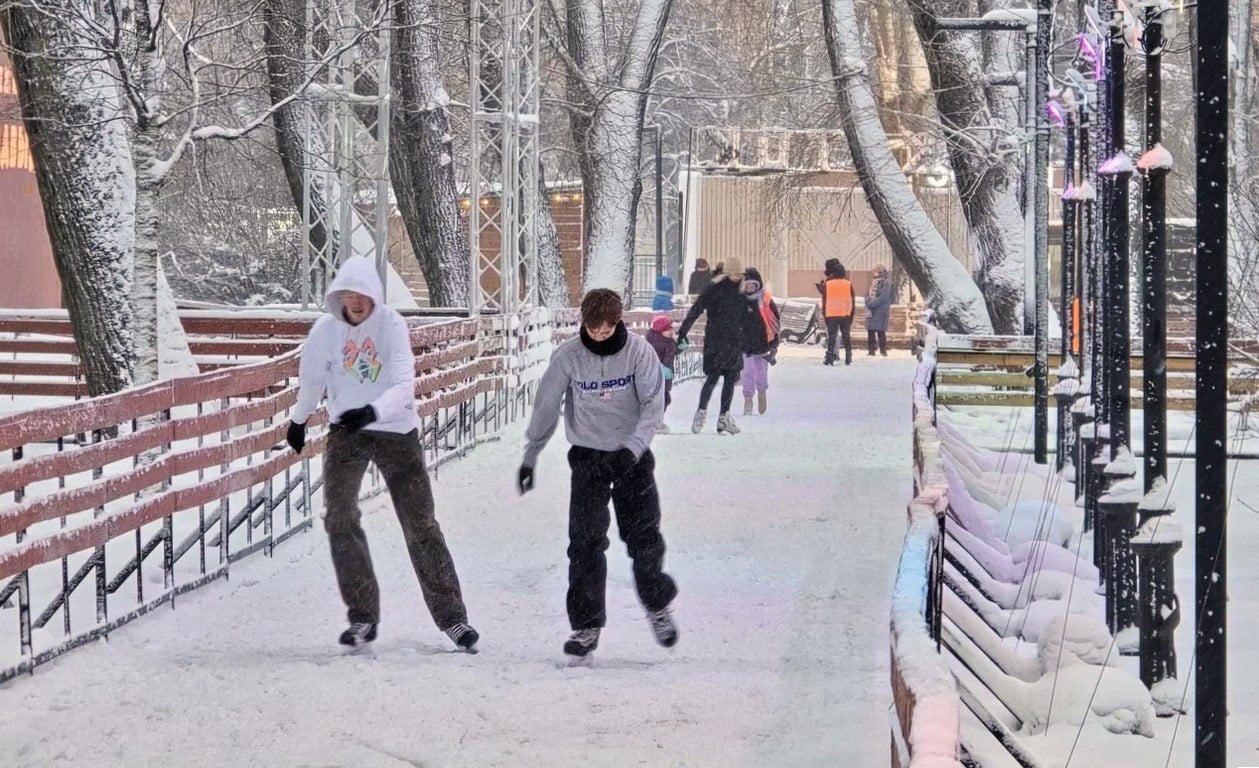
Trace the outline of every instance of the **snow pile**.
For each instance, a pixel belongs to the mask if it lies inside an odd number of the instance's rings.
[[[1037,657],[1044,673],[1052,672],[1060,667],[1081,664],[1099,666],[1107,664],[1112,642],[1108,627],[1100,619],[1080,614],[1063,614],[1052,619],[1044,628],[1037,645]]]
[[[1136,167],[1141,173],[1147,173],[1153,170],[1160,170],[1167,171],[1172,169],[1174,163],[1172,154],[1160,143],[1156,143],[1153,147],[1144,153],[1138,161]]]
[[[1025,499],[1007,506],[992,519],[993,528],[1003,533],[1003,539],[1013,551],[1037,541],[1044,541],[1064,547],[1070,543],[1074,533],[1074,527],[1066,512],[1053,503],[1039,499]]]
[[[1048,675],[1026,689],[1022,708],[1025,713],[1023,732],[1030,735],[1043,734],[1053,724],[1066,724],[1079,728],[1091,715],[1106,730],[1115,734],[1135,734],[1153,738],[1155,714],[1150,693],[1136,677],[1113,668],[1089,666],[1064,666],[1056,675]]]
[[[1116,176],[1135,173],[1136,168],[1132,161],[1131,157],[1121,150],[1112,157],[1104,162],[1098,169],[1098,175],[1103,176]]]

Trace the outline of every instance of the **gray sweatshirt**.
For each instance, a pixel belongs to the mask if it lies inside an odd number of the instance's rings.
[[[527,441],[522,464],[533,467],[541,451],[555,432],[562,404],[568,441],[573,445],[607,451],[628,448],[639,458],[646,452],[664,413],[664,380],[661,367],[654,351],[645,339],[631,332],[624,347],[614,355],[600,356],[586,350],[579,337],[566,341],[557,348],[539,384],[533,412],[526,434]]]

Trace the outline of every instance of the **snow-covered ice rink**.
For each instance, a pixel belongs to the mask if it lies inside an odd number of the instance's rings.
[[[682,590],[674,606],[682,637],[673,651],[656,647],[630,582],[629,563],[614,532],[609,556],[608,625],[590,664],[571,667],[560,651],[565,636],[567,470],[562,427],[539,463],[536,492],[520,499],[513,490],[524,426],[440,470],[435,485],[439,517],[458,567],[472,622],[482,634],[479,655],[459,654],[428,618],[386,495],[367,501],[365,522],[382,591],[381,636],[371,649],[346,656],[335,640],[345,621],[321,526],[282,545],[271,559],[257,555],[233,567],[230,579],[194,592],[111,635],[0,688],[0,766],[548,766],[879,766],[889,762],[888,598],[911,494],[910,357],[870,360],[860,350],[852,367],[823,368],[816,348],[792,348],[772,371],[769,414],[742,418],[742,391],[736,391],[737,436],[715,435],[716,395],[704,435],[689,434],[699,383],[678,386],[667,419],[675,433],[655,439],[670,571]]]

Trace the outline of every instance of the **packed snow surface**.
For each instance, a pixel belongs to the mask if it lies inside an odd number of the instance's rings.
[[[608,626],[589,666],[569,666],[559,649],[569,629],[565,615],[567,470],[561,436],[542,454],[534,493],[518,499],[512,486],[522,447],[520,428],[441,469],[434,484],[439,517],[459,570],[472,621],[482,636],[479,655],[457,654],[428,618],[385,495],[364,503],[365,524],[382,590],[381,638],[368,650],[347,656],[334,644],[344,620],[321,526],[279,547],[272,559],[257,555],[232,567],[231,578],[187,595],[93,644],[0,688],[0,766],[266,765],[485,766],[876,766],[888,764],[890,590],[904,532],[910,488],[910,361],[903,357],[830,368],[792,348],[772,371],[767,415],[738,417],[743,434],[718,437],[712,427],[697,437],[687,430],[699,391],[695,382],[679,385],[666,419],[675,432],[655,439],[668,553],[666,566],[681,585],[675,611],[682,637],[673,652],[655,645],[630,583],[629,564],[614,531],[609,552]]]

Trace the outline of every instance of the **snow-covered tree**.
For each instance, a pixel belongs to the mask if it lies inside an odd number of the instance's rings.
[[[64,52],[81,49],[104,19],[79,15],[73,0],[49,0],[38,7],[24,4],[0,5],[0,25],[12,59],[25,126],[28,133],[49,235],[89,392],[96,395],[118,391],[132,384],[132,307],[129,297],[134,236],[134,174],[126,125],[117,119],[122,108],[121,86],[103,55],[67,56]]]
[[[956,333],[992,333],[992,326],[981,292],[954,256],[907,184],[902,170],[890,150],[872,89],[853,0],[823,0],[823,21],[843,127],[855,167],[870,205],[894,253],[936,312],[940,327]]]
[[[549,3],[548,26],[555,49],[567,66],[569,101],[573,104],[570,122],[579,160],[585,196],[584,216],[587,257],[583,289],[604,287],[624,292],[629,289],[637,209],[642,189],[640,170],[643,120],[647,98],[672,0],[643,0],[607,5],[580,0],[567,0],[562,11]]]
[[[908,5],[924,51],[933,86],[935,100],[964,215],[977,250],[979,265],[978,284],[985,298],[993,325],[997,333],[1014,334],[1022,333],[1024,282],[1024,229],[1018,194],[1020,144],[1010,138],[1016,135],[1017,123],[1009,124],[991,108],[983,63],[970,34],[940,29],[935,20],[943,16],[966,16],[971,10],[967,0],[910,0]]]
[[[390,140],[390,167],[394,194],[406,225],[411,244],[424,274],[432,306],[455,307],[467,305],[471,253],[465,227],[461,225],[451,143],[451,125],[447,111],[449,99],[439,68],[436,21],[431,3],[426,0],[398,0],[394,6],[391,133]]]
[[[129,291],[115,283],[107,300],[129,306],[130,347],[126,357],[134,384],[152,381],[163,373],[158,361],[173,354],[186,362],[190,360],[169,294],[160,276],[158,231],[161,218],[160,193],[176,165],[195,144],[212,139],[242,139],[267,124],[272,111],[300,97],[308,81],[303,81],[269,110],[232,110],[230,105],[241,105],[252,75],[262,70],[263,58],[256,46],[241,46],[245,31],[264,21],[260,8],[192,7],[113,0],[98,7],[69,2],[55,14],[48,13],[46,5],[16,0],[4,8],[14,28],[20,19],[24,35],[10,35],[20,89],[29,69],[52,68],[64,78],[51,87],[69,90],[81,89],[85,71],[92,90],[105,96],[90,99],[101,123],[116,129],[118,140],[108,145],[108,164],[126,164],[120,172],[77,179],[86,183],[74,191],[98,209],[117,204],[127,209],[121,226],[112,230],[122,248],[125,267],[118,274],[131,276]],[[49,98],[24,98],[22,111],[28,123],[80,123],[79,115]],[[55,198],[58,186],[76,179],[51,175],[58,167],[52,164],[41,175],[41,194]],[[324,62],[358,43],[358,37],[329,46]],[[231,125],[220,125],[209,117],[211,107],[232,112]],[[78,335],[83,314],[71,311]],[[72,287],[79,278],[63,273],[62,280]],[[158,305],[164,305],[169,316],[163,323]],[[35,152],[38,167],[43,153]]]

